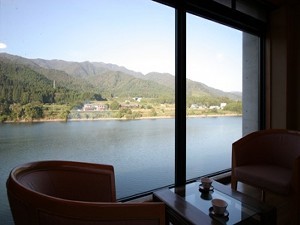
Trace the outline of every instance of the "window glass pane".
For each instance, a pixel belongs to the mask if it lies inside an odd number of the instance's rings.
[[[231,143],[242,136],[242,32],[210,21],[190,14],[187,14],[187,78],[189,79],[187,83],[187,179],[194,178],[226,169],[231,167]]]
[[[15,121],[41,121],[37,123],[8,123],[0,124],[0,180],[0,199],[6,199],[6,191],[4,185],[9,172],[15,166],[29,161],[58,159],[110,164],[115,166],[117,197],[121,198],[143,192],[174,183],[174,110],[175,106],[174,79],[175,40],[174,9],[148,0],[112,0],[106,1],[90,0],[50,1],[30,0],[26,1],[1,1],[0,14],[0,120]],[[10,224],[8,203],[1,204],[0,215],[4,224]]]

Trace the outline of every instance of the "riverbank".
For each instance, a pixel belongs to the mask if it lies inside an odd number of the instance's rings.
[[[110,164],[114,165],[116,177],[118,199],[144,192],[171,184],[174,180],[174,154],[175,148],[174,119],[154,119],[156,120],[115,121],[85,122],[25,124],[14,124],[0,125],[0,147],[1,151],[0,163],[1,167],[0,174],[0,197],[1,201],[0,208],[1,225],[13,225],[13,223],[4,223],[4,218],[9,212],[5,183],[9,172],[16,166],[27,162],[47,160],[64,160]],[[230,167],[230,157],[231,143],[242,135],[241,117],[219,117],[199,119],[191,118],[187,125],[187,129],[191,138],[188,142],[188,154],[192,156],[188,161],[190,178],[202,176],[212,171],[222,170]],[[216,137],[222,137],[216,141]]]
[[[9,121],[5,121],[2,123],[32,123],[51,122],[69,122],[92,121],[102,121],[113,120],[117,121],[138,120],[145,120],[164,119],[172,119],[176,117],[168,116],[155,116],[153,117],[142,117],[133,119],[123,118],[90,118],[70,119],[67,120],[63,119],[47,119],[29,120]],[[206,115],[190,115],[186,117],[189,118],[205,118],[224,117],[240,117],[243,115],[241,114],[208,114]]]

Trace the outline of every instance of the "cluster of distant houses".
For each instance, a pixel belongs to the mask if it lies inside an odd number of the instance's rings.
[[[108,105],[106,104],[84,104],[84,105],[81,111],[104,111],[108,110]],[[218,106],[219,105],[213,105],[208,107],[201,105],[200,106],[197,104],[192,104],[190,108],[193,109],[222,109],[228,104],[226,103],[222,103]],[[129,109],[135,108],[139,108],[139,104],[131,103],[128,101],[120,105],[121,110],[122,109],[126,109],[131,108]],[[135,101],[140,102],[141,100],[141,98],[134,98]]]
[[[106,111],[108,108],[108,106],[104,104],[96,104],[98,105],[92,104],[84,104],[84,107],[83,105],[82,111]]]
[[[108,105],[106,104],[84,104],[84,105],[80,111],[104,111],[108,110]],[[125,103],[120,104],[120,108],[122,109],[126,109],[131,108],[129,109],[135,108],[139,108],[139,104],[131,103],[130,101],[126,101]],[[132,99],[138,102],[140,102],[142,98],[136,97]]]
[[[197,104],[192,104],[190,108],[193,109],[224,109],[224,107],[228,104],[226,103],[222,103],[218,106],[219,105],[213,105],[208,107],[201,105],[200,106]]]
[[[104,111],[108,110],[108,106],[103,104],[84,104],[84,105],[80,111]],[[123,103],[125,104],[120,104],[120,108],[122,109],[126,109],[130,108],[131,109],[135,108],[139,108],[139,104],[133,104]]]

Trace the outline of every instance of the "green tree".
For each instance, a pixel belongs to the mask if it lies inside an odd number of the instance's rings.
[[[110,108],[112,110],[119,110],[120,106],[120,104],[116,101],[114,100],[110,105],[109,109]]]
[[[66,122],[68,119],[68,117],[70,113],[70,110],[67,109],[65,110],[60,114],[60,118],[65,120]]]
[[[22,119],[22,118],[24,114],[24,109],[22,105],[18,103],[17,103],[10,105],[11,115],[10,113],[12,120],[17,121],[21,119]]]
[[[6,102],[2,103],[0,103],[0,115],[9,115],[10,113],[10,105]]]
[[[26,120],[30,120],[31,121],[35,119],[39,119],[43,117],[43,106],[41,105],[29,103],[30,104],[25,105],[24,109],[25,117]]]
[[[227,104],[224,108],[224,110],[225,110],[237,113],[242,114],[242,102],[240,101],[236,101],[238,102],[232,102]]]

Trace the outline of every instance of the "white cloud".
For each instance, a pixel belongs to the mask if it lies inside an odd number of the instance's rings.
[[[8,46],[6,44],[0,42],[0,49],[4,49]]]

